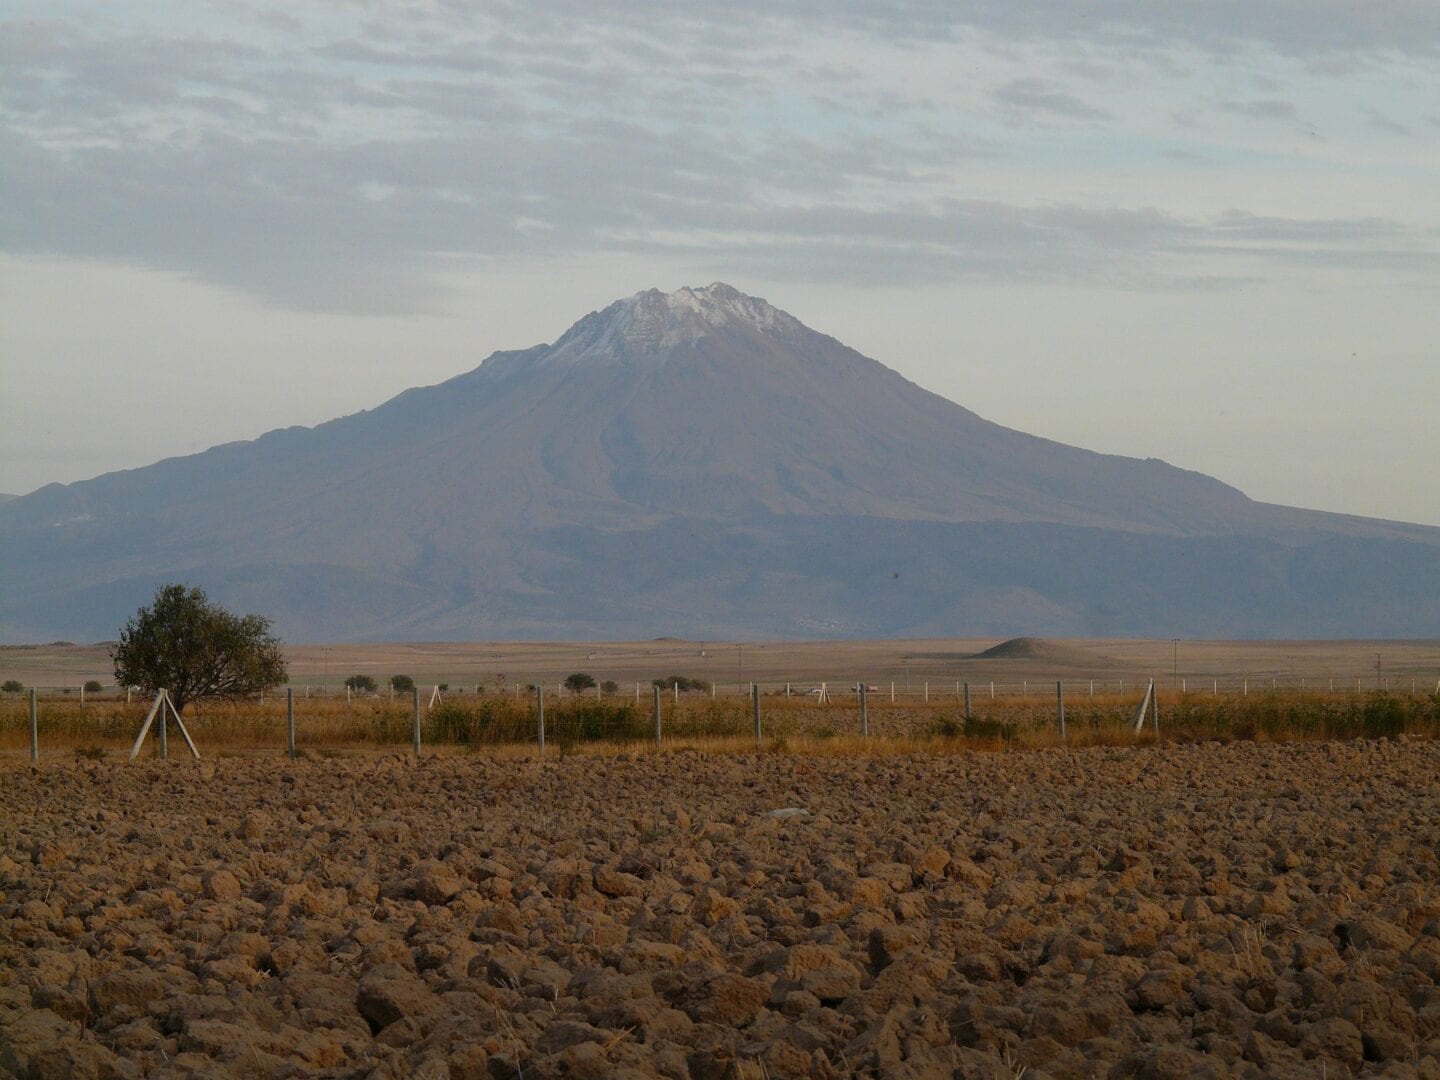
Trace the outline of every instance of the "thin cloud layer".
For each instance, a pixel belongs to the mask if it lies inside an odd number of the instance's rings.
[[[1336,214],[1325,199],[1302,194],[1338,174],[1373,180],[1380,159],[1434,108],[1414,75],[1435,58],[1440,16],[1429,4],[1272,4],[1131,5],[897,3],[877,17],[871,4],[739,3],[720,12],[666,11],[636,2],[584,5],[556,2],[474,10],[469,5],[375,3],[313,9],[252,3],[159,20],[146,7],[21,4],[0,37],[5,113],[0,137],[0,242],[7,253],[95,258],[175,271],[297,309],[391,313],[444,311],[443,272],[496,260],[561,261],[583,255],[661,252],[748,277],[888,285],[927,281],[1081,281],[1133,288],[1217,288],[1317,266],[1434,271],[1437,224],[1390,202],[1376,215]],[[1338,116],[1331,105],[1360,70],[1363,95]],[[1187,182],[1200,162],[1225,180],[1213,194]],[[1266,124],[1296,129],[1296,146],[1278,148],[1260,132]]]

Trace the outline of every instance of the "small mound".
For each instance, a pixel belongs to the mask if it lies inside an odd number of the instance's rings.
[[[1093,660],[1092,656],[1084,650],[1034,637],[1018,637],[1007,640],[976,654],[974,659],[1036,659],[1061,662],[1071,662]]]

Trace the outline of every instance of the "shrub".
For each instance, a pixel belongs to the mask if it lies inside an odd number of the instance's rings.
[[[8,693],[20,693],[24,688],[23,684],[18,680],[14,679],[7,679],[0,686],[0,691]]]
[[[377,681],[371,676],[363,674],[355,674],[345,679],[344,685],[352,691],[362,693],[373,693],[377,691],[378,687]]]
[[[557,710],[553,718],[547,713],[547,722],[558,745],[597,740],[633,741],[647,738],[652,732],[649,717],[630,703],[616,703],[592,699],[575,702],[563,710]]]
[[[931,723],[931,733],[946,738],[953,738],[964,734],[964,725],[951,716],[943,716]]]
[[[442,702],[430,710],[426,719],[429,740],[434,742],[467,744],[474,741],[476,733],[475,715],[472,710],[463,705],[453,702]]]
[[[577,672],[567,676],[564,681],[564,686],[569,690],[577,693],[593,688],[597,685],[594,677],[587,673]]]
[[[703,680],[680,675],[674,675],[653,680],[653,685],[665,690],[669,690],[676,687],[682,692],[697,691],[706,691],[710,690],[710,684]]]
[[[97,680],[89,680],[84,683],[83,688],[86,693],[100,693],[103,689],[102,683]]]
[[[605,680],[600,683],[600,688],[603,693],[610,694],[618,692],[619,686],[617,682],[613,680]]]
[[[413,691],[415,687],[415,682],[412,676],[400,674],[402,675],[392,675],[389,681],[389,684],[392,690],[398,693],[407,693]]]

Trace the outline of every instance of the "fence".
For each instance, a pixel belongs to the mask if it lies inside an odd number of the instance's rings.
[[[838,689],[827,683],[769,682],[686,691],[643,684],[612,692],[545,687],[501,693],[432,689],[364,696],[297,686],[238,703],[201,703],[186,712],[199,748],[300,753],[345,747],[391,748],[517,746],[566,748],[585,742],[633,743],[718,741],[741,745],[844,738],[965,740],[974,743],[1022,745],[1135,741],[1136,710],[1150,682],[1128,679],[924,682],[918,684],[858,682]],[[1161,685],[1154,699],[1159,716],[1143,738],[1289,738],[1440,734],[1440,691],[1407,686],[1399,693],[1347,686],[1262,684],[1243,676],[1195,689],[1190,679],[1174,690]],[[0,747],[19,748],[32,731],[34,753],[42,745],[96,752],[132,741],[152,703],[138,695],[103,695],[45,694],[6,695],[0,703]]]
[[[1141,675],[997,680],[988,678],[866,681],[871,700],[887,700],[892,703],[962,700],[966,684],[975,700],[1052,696],[1058,681],[1069,698],[1140,694],[1152,680],[1162,692],[1244,696],[1266,692],[1321,694],[1347,694],[1371,691],[1418,695],[1440,693],[1440,672],[1423,674],[1385,675],[1292,676],[1253,674],[1186,676]],[[562,682],[517,681],[499,685],[437,681],[422,689],[426,709],[434,704],[431,698],[498,696],[519,699],[541,690],[550,698],[632,699],[641,704],[655,682],[628,682],[608,692],[598,685],[575,691]],[[857,695],[860,679],[850,683],[809,679],[769,679],[707,683],[701,691],[666,682],[662,692],[677,697],[749,697],[756,686],[763,696]],[[254,697],[259,705],[293,691],[298,700],[409,701],[410,689],[354,693],[341,684],[295,683]],[[27,690],[34,689],[42,701],[73,701],[79,704],[132,701],[136,695],[114,687],[88,692],[77,686],[37,684],[12,693],[0,693],[0,700],[16,700]]]

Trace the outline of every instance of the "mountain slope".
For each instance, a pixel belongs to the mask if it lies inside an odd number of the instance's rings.
[[[222,601],[272,614],[288,636],[331,639],[617,636],[673,631],[705,636],[941,632],[1440,633],[1440,616],[1415,608],[1413,582],[1440,578],[1440,530],[1260,505],[1219,481],[1158,462],[1097,454],[1003,428],[933,394],[761,301],[721,285],[640,294],[583,318],[552,345],[495,354],[471,372],[312,429],[296,428],[68,486],[53,485],[0,506],[4,637],[104,637],[164,579],[202,582]]]

